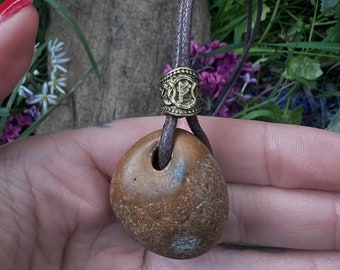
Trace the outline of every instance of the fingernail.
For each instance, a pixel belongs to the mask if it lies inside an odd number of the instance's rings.
[[[2,22],[7,19],[11,16],[13,15],[21,9],[26,6],[32,4],[33,0],[7,0],[0,4],[0,22]]]

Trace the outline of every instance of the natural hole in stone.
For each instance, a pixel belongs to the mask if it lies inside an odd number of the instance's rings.
[[[166,168],[168,164],[163,168],[160,167],[159,160],[159,147],[156,147],[153,152],[152,157],[152,164],[153,168],[159,171],[160,171]]]
[[[154,169],[158,170],[162,170],[162,168],[160,168],[159,159],[159,149],[160,148],[156,147],[153,152],[152,157],[152,165]]]

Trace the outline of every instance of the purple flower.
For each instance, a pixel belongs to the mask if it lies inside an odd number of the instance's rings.
[[[215,62],[220,59],[222,59],[225,57],[225,53],[219,53],[209,57],[204,57],[204,55],[209,53],[215,50],[228,45],[217,40],[216,40],[212,42],[212,43],[204,45],[205,46],[200,47],[193,41],[191,41],[190,46],[190,54],[193,59],[197,59],[197,56],[202,56],[198,59],[198,63],[202,66],[206,65],[211,66],[215,65]]]
[[[17,115],[16,116],[16,120],[18,125],[24,127],[26,126],[30,126],[33,122],[32,117],[31,115],[27,115],[19,114]]]
[[[219,41],[217,40],[216,40],[212,42],[201,47],[200,47],[193,41],[191,41],[190,46],[190,53],[193,57],[200,54],[206,54],[211,52],[214,50],[227,46],[227,44]],[[215,57],[217,56],[217,58],[222,58],[223,56],[223,52],[222,54],[216,54]]]
[[[199,50],[199,46],[193,41],[191,41],[190,44],[190,55],[193,57],[197,55]]]
[[[203,72],[199,74],[201,87],[203,93],[208,95],[214,98],[217,98],[226,82],[225,78],[219,74],[218,73],[214,73],[203,71]]]
[[[248,72],[252,75],[254,74],[252,73],[259,71],[260,67],[258,66],[252,66],[254,65],[250,62],[247,62],[243,64],[242,71],[247,72]]]
[[[5,127],[1,136],[1,139],[0,144],[4,144],[7,143],[12,142],[20,136],[21,132],[25,130],[28,126],[32,125],[33,121],[33,119],[31,115],[26,113],[20,114],[16,114],[11,113],[7,120]],[[24,111],[28,110],[29,109],[25,109]]]
[[[225,55],[232,54],[229,52],[225,53],[218,53],[206,59],[206,63],[209,65],[214,65],[218,60],[223,59],[227,56]],[[222,43],[219,41],[215,40],[206,47],[206,49],[205,53],[209,53],[213,51],[222,47],[226,47],[227,45],[226,43]]]
[[[41,113],[38,107],[34,105],[32,106],[28,109],[25,109],[24,112],[25,114],[29,114],[34,120],[37,120],[41,115]]]
[[[223,47],[227,46],[227,44],[223,42],[218,41],[220,40],[216,40],[214,41],[209,44],[208,43],[208,47],[212,50],[215,50],[220,48]]]
[[[232,115],[229,108],[227,106],[223,106],[225,107],[222,107],[218,113],[218,116],[223,117],[230,117]]]
[[[256,78],[252,78],[250,77],[250,73],[248,72],[246,72],[245,75],[239,77],[242,78],[244,81],[244,83],[240,92],[242,94],[243,94],[245,89],[249,83],[257,83],[257,82]]]
[[[233,72],[238,60],[236,55],[233,53],[229,52],[225,54],[224,58],[220,59],[217,60],[216,65],[216,71],[220,74],[224,76],[225,76],[226,80],[229,78],[232,73]]]
[[[20,132],[22,129],[22,127],[18,125],[14,125],[10,122],[7,122],[7,123],[4,130],[2,135],[1,140],[3,144],[6,143],[14,141],[15,139],[19,137],[20,133]]]
[[[173,69],[171,65],[167,64],[166,65],[166,66],[163,72],[164,76],[165,75],[171,71]]]

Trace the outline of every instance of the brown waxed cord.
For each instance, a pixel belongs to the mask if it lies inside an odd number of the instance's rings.
[[[159,144],[158,153],[158,169],[164,169],[171,159],[172,151],[173,147],[173,143],[176,127],[178,118],[174,116],[170,115],[167,115],[166,118],[165,122],[163,126],[162,133]]]
[[[203,130],[200,125],[200,124],[196,115],[192,116],[190,116],[186,118],[190,128],[195,136],[199,138],[208,148],[212,153],[212,149],[209,141],[208,138]]]
[[[193,0],[178,0],[178,5],[179,5],[177,21],[176,30],[175,46],[173,51],[172,62],[173,68],[182,67],[189,67],[190,63],[190,39],[191,19],[191,15]]]
[[[182,67],[190,67],[190,39],[191,19],[191,15],[193,0],[179,0],[179,5],[176,30],[175,46],[172,59],[173,68]],[[164,169],[170,161],[171,159],[175,133],[178,117],[170,114],[167,114],[165,122],[163,126],[161,138],[159,143],[158,156],[159,169]],[[196,136],[211,150],[210,144],[206,135],[200,125],[197,116],[195,115],[186,118],[193,133]]]

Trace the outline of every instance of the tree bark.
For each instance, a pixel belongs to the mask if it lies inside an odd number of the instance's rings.
[[[96,59],[104,58],[104,62],[99,67],[102,77],[101,83],[93,73],[70,99],[55,110],[40,127],[37,133],[42,133],[69,128],[88,126],[111,121],[115,119],[142,116],[159,115],[159,80],[166,63],[171,63],[171,59],[177,11],[177,1],[159,0],[104,0],[100,1],[84,0],[59,0],[78,24],[86,37]],[[78,38],[71,28],[56,12],[52,9],[51,18],[50,35],[62,30],[57,38],[65,43],[65,49],[71,61],[67,64],[68,74],[68,86],[72,87],[91,67],[85,51]],[[210,32],[210,19],[206,0],[196,0],[194,5],[192,35],[193,39],[199,44],[208,43]]]

